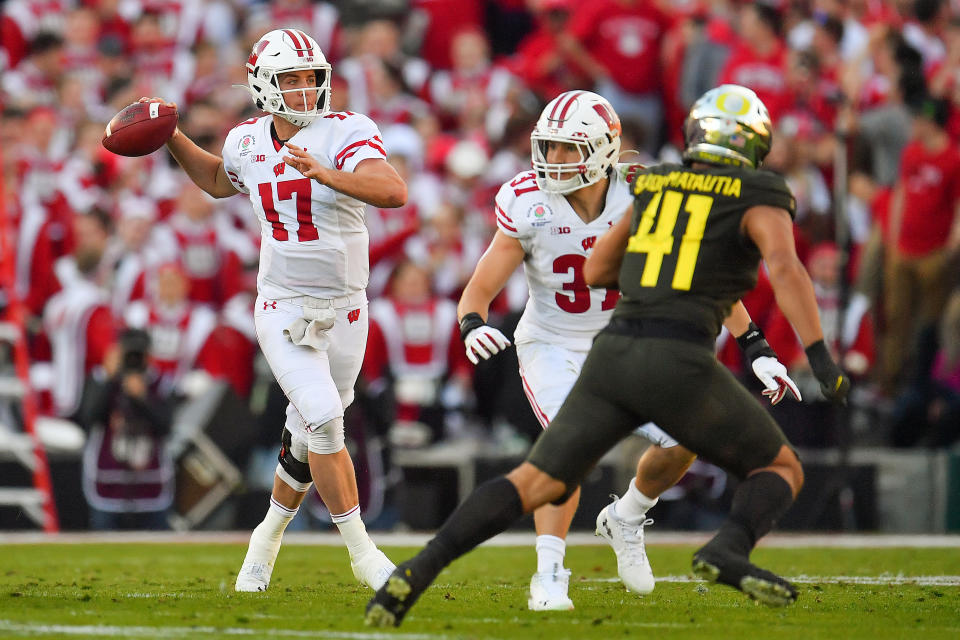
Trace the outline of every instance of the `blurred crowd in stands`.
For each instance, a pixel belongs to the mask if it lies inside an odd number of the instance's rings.
[[[160,96],[178,103],[183,131],[218,155],[228,129],[257,113],[247,93],[230,85],[247,83],[243,62],[260,35],[277,27],[296,27],[314,36],[333,66],[332,109],[367,113],[382,131],[389,159],[409,184],[409,202],[400,209],[367,211],[371,243],[371,332],[360,384],[366,424],[394,447],[415,447],[477,435],[503,443],[537,434],[512,363],[494,360],[475,370],[463,356],[453,305],[495,229],[492,199],[499,186],[530,165],[529,134],[542,106],[559,92],[575,88],[594,89],[612,102],[624,124],[624,161],[677,161],[683,119],[694,98],[720,82],[740,83],[758,92],[775,121],[774,145],[764,167],[785,175],[797,198],[796,243],[815,283],[827,338],[858,385],[851,404],[868,418],[864,439],[897,446],[947,446],[960,437],[960,217],[960,2],[929,0],[832,0],[745,2],[726,0],[338,0],[8,0],[0,9],[0,139],[4,203],[15,243],[16,293],[26,303],[34,386],[42,392],[44,412],[77,417],[87,378],[118,358],[123,331],[142,330],[149,336],[149,386],[161,397],[187,397],[212,379],[225,379],[238,397],[257,403],[257,383],[272,381],[258,360],[252,313],[260,231],[246,197],[212,200],[173,167],[165,150],[138,159],[113,156],[99,145],[106,121],[140,96]],[[834,445],[832,419],[807,371],[804,353],[761,273],[760,284],[744,303],[801,386],[806,402],[774,409],[788,433],[799,445]],[[527,298],[520,273],[498,301],[493,321],[509,332]],[[735,371],[747,377],[735,341],[719,337],[718,354]],[[273,448],[283,424],[280,410],[265,430],[264,445]]]

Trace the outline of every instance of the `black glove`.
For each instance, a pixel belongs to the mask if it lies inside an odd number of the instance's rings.
[[[845,403],[850,389],[850,382],[848,378],[833,360],[822,339],[807,347],[805,351],[812,370],[815,376],[820,383],[821,392],[827,399],[837,403]]]

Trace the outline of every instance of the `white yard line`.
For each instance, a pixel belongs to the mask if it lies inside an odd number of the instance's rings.
[[[75,532],[50,535],[39,532],[0,532],[0,545],[17,544],[116,544],[131,543],[186,544],[248,544],[250,532],[223,532],[201,531],[197,532]],[[767,536],[759,544],[763,547],[794,548],[810,547],[823,548],[878,548],[901,547],[926,548],[960,548],[960,534],[845,534],[826,532],[822,533],[778,533]],[[645,541],[650,545],[700,545],[706,542],[712,534],[705,532],[670,532],[647,528]],[[372,531],[371,535],[379,546],[421,547],[432,537],[432,533],[397,533]],[[342,539],[338,533],[290,532],[284,535],[284,545],[342,546]],[[483,546],[533,546],[536,535],[531,531],[503,533]],[[603,539],[586,532],[573,532],[567,538],[568,546],[590,546],[607,544]]]
[[[0,632],[26,636],[44,635],[153,638],[190,638],[200,636],[241,636],[287,638],[302,638],[340,640],[443,640],[448,636],[433,634],[410,634],[390,632],[347,632],[271,629],[256,629],[237,627],[194,626],[188,627],[160,627],[138,626],[41,624],[15,622],[7,620],[0,620]]]
[[[912,576],[900,574],[886,574],[878,576],[812,576],[808,575],[792,576],[783,576],[792,582],[800,584],[852,584],[890,586],[903,585],[934,586],[960,586],[960,576],[948,575]],[[688,575],[656,576],[657,583],[699,583],[705,581]],[[612,577],[606,578],[573,578],[573,582],[614,583],[620,582],[620,578]]]

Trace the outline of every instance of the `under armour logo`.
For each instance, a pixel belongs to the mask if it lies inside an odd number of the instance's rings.
[[[347,317],[350,324],[354,323],[359,319],[360,315],[360,309],[356,309],[348,312]]]
[[[276,177],[278,177],[283,174],[285,169],[286,163],[282,161],[273,167],[273,171]]]
[[[277,301],[264,301],[263,304],[263,310],[267,310],[269,308],[273,309],[277,309]]]

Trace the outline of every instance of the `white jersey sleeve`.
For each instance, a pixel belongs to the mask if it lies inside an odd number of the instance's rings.
[[[251,135],[245,130],[256,124],[257,119],[250,119],[234,127],[228,134],[223,145],[222,156],[224,170],[231,183],[240,193],[249,194],[249,190],[241,178],[240,157],[241,145],[245,136]]]
[[[495,214],[498,229],[504,234],[519,240],[525,251],[530,252],[529,242],[533,229],[526,212],[520,210],[522,196],[532,190],[536,190],[535,174],[531,171],[519,173],[513,180],[503,184],[495,197]]]
[[[373,158],[386,159],[386,150],[379,130],[374,122],[365,115],[349,112],[333,112],[323,118],[339,120],[336,130],[337,136],[333,144],[329,147],[331,164],[335,169],[352,173],[362,160]]]

